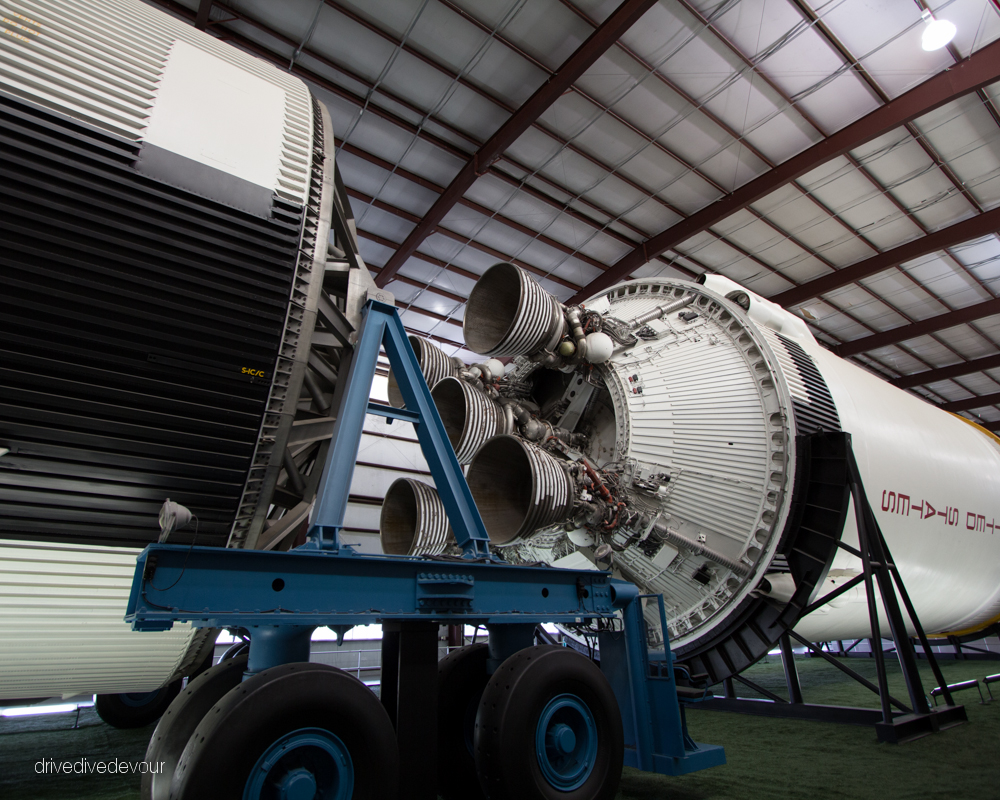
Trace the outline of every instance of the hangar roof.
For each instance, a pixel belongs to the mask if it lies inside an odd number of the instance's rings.
[[[435,339],[450,353],[474,360],[460,343],[465,300],[477,276],[499,259],[522,265],[561,300],[582,299],[626,277],[722,274],[800,314],[827,347],[931,401],[1000,431],[1000,26],[1000,0],[827,0],[283,0],[148,0],[158,6],[303,78],[330,110],[338,142],[338,167],[351,196],[366,263],[396,298],[409,330]],[[921,48],[921,34],[935,17],[953,22],[958,34],[947,47],[928,53]]]

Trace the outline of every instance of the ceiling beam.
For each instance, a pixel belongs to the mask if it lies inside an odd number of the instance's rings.
[[[837,270],[769,298],[773,302],[786,307],[790,307],[851,284],[919,257],[981,237],[990,235],[1000,230],[1000,207],[926,235],[852,265]]]
[[[732,193],[649,239],[624,256],[612,267],[581,290],[570,302],[579,302],[627,278],[630,274],[657,255],[706,230],[729,216],[832,159],[916,118],[926,114],[957,98],[1000,80],[1000,41],[996,41],[974,53],[968,58],[935,76],[746,184]]]
[[[956,401],[940,404],[940,408],[953,413],[991,406],[1000,403],[1000,393],[994,393]]]
[[[211,10],[213,4],[213,0],[200,0],[194,23],[196,28],[200,30],[205,30],[209,22]]]
[[[900,377],[889,381],[896,387],[906,389],[918,386],[932,384],[944,380],[948,380],[966,375],[991,369],[1000,368],[1000,354],[963,362],[946,367],[938,368]]]
[[[377,285],[384,286],[474,183],[503,153],[525,131],[591,66],[653,5],[656,0],[625,0],[570,57],[471,157],[386,264],[376,279]]]
[[[834,352],[842,358],[870,351],[980,319],[992,315],[1000,314],[1000,299],[994,299],[943,314],[841,344],[834,348]]]

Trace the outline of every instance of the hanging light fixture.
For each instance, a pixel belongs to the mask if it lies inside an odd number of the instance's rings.
[[[193,516],[190,510],[168,498],[161,507],[159,514],[159,525],[162,530],[157,542],[162,543],[166,542],[171,533],[184,527],[189,524]]]
[[[956,26],[949,21],[934,18],[930,10],[924,10],[921,16],[926,24],[921,39],[922,49],[929,52],[938,50],[950,43],[957,33]]]

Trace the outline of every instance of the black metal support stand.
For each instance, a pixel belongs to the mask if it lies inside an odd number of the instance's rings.
[[[859,545],[870,615],[873,640],[881,639],[881,630],[875,596],[876,580],[911,702],[912,712],[894,717],[891,708],[882,647],[874,648],[882,706],[882,721],[875,726],[880,741],[897,742],[967,721],[967,715],[963,706],[956,705],[946,688],[943,693],[946,705],[937,710],[930,707],[919,674],[915,649],[911,640],[899,605],[901,601],[916,633],[939,686],[946,687],[946,682],[900,576],[868,500],[852,448],[848,448],[849,479],[858,529]]]
[[[738,675],[733,677],[769,698],[771,702],[733,698],[731,681],[726,681],[726,697],[715,697],[693,707],[737,711],[750,714],[862,724],[874,724],[879,741],[898,743],[967,721],[967,715],[963,706],[955,704],[892,557],[868,500],[853,452],[849,433],[845,437],[847,483],[854,505],[859,544],[857,549],[838,540],[837,546],[857,556],[862,562],[864,572],[805,608],[802,617],[864,582],[872,636],[871,654],[876,663],[877,685],[873,684],[822,649],[788,629],[779,640],[789,700],[778,697]],[[818,705],[804,703],[792,652],[793,639],[879,695],[881,710]],[[909,695],[909,707],[889,693],[878,603],[880,598]],[[947,704],[938,708],[930,706],[919,675],[915,645],[908,632],[902,609],[906,612]],[[854,646],[845,651],[841,642],[839,656],[848,653]]]
[[[400,784],[400,800],[437,800],[437,709],[438,627],[437,623],[404,622],[398,624],[398,647],[396,707],[394,717],[400,757],[400,775],[405,777]]]
[[[400,633],[398,623],[388,622],[383,624],[383,634],[381,644],[381,661],[380,700],[395,729],[397,718],[397,700],[398,690]]]
[[[795,663],[793,650],[790,638],[787,632],[780,637],[780,644],[782,661],[790,703],[804,703],[798,675]]]

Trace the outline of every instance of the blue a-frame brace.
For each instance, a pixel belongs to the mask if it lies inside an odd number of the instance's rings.
[[[341,369],[349,361],[346,377],[339,382],[332,439],[307,544],[287,552],[267,552],[153,543],[139,556],[125,619],[137,630],[163,631],[178,621],[189,621],[196,627],[245,628],[251,631],[249,674],[292,661],[308,660],[310,635],[318,625],[341,630],[375,622],[421,626],[430,633],[435,668],[437,624],[486,624],[490,631],[490,649],[496,663],[532,643],[534,627],[541,622],[575,623],[612,618],[622,611],[623,631],[601,635],[601,667],[616,694],[625,731],[625,764],[674,776],[726,763],[723,747],[697,744],[687,734],[668,644],[661,662],[651,664],[646,644],[641,598],[636,587],[604,572],[496,563],[489,554],[489,537],[394,307],[370,299],[364,308],[353,357],[345,354]],[[412,422],[465,559],[446,560],[360,555],[339,541],[366,412]],[[402,410],[368,402],[379,351],[384,346],[406,405]],[[410,769],[434,770],[414,755]],[[432,703],[437,687],[429,688],[423,700]],[[663,630],[666,626],[661,597],[657,597]]]
[[[404,329],[394,307],[372,300],[364,306],[357,345],[351,359],[344,386],[334,410],[336,420],[332,435],[329,464],[320,484],[309,537],[315,548],[340,550],[339,533],[343,525],[354,465],[360,444],[365,414],[369,413],[413,423],[438,492],[447,512],[458,544],[467,556],[472,558],[489,556],[489,538]],[[384,347],[405,403],[405,410],[369,403],[369,395],[380,347]]]

